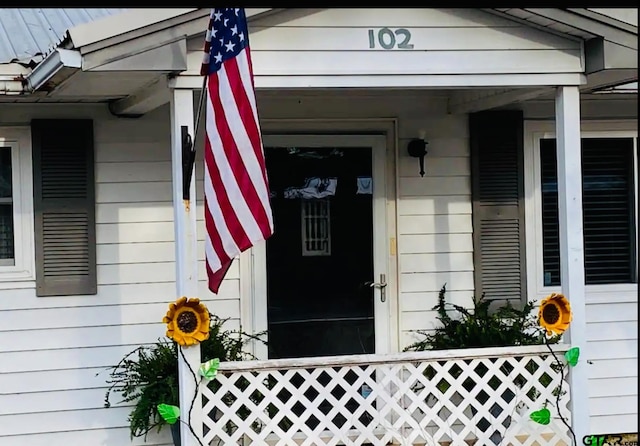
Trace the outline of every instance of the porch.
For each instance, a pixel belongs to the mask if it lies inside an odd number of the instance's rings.
[[[573,443],[566,423],[570,423],[568,382],[554,365],[554,357],[545,346],[531,346],[419,352],[379,355],[359,355],[222,363],[214,380],[200,386],[203,405],[194,407],[193,420],[202,419],[203,444],[336,445],[376,445],[391,444],[414,445],[567,445]],[[544,407],[550,408],[551,420],[546,425],[533,422],[530,415]],[[552,350],[560,357],[568,348],[557,344]]]
[[[444,280],[453,279],[454,299],[466,306],[474,291],[486,290],[495,299],[515,297],[514,303],[527,298],[524,242],[512,257],[512,251],[503,245],[490,260],[496,233],[487,233],[483,242],[487,248],[471,248],[471,224],[463,236],[452,224],[456,213],[449,203],[445,228],[422,222],[422,232],[446,234],[447,247],[424,248],[410,245],[407,240],[417,239],[400,226],[419,212],[413,210],[417,200],[426,201],[426,194],[458,200],[455,181],[442,182],[448,176],[456,176],[455,169],[438,172],[436,162],[453,160],[445,147],[436,147],[426,159],[429,174],[422,179],[417,160],[406,155],[406,142],[426,124],[410,120],[409,91],[351,91],[351,110],[341,109],[335,92],[316,93],[314,100],[301,94],[303,107],[311,116],[320,114],[310,104],[322,102],[332,118],[289,118],[295,115],[297,98],[283,98],[280,92],[262,92],[264,144],[268,152],[271,140],[304,142],[287,144],[286,147],[314,147],[314,139],[333,141],[318,147],[352,147],[342,140],[359,136],[361,142],[372,138],[372,129],[386,142],[387,158],[374,177],[380,183],[385,174],[388,179],[381,192],[374,192],[374,203],[387,203],[373,227],[386,220],[388,228],[373,238],[375,272],[386,274],[387,287],[373,291],[375,355],[282,359],[222,364],[219,374],[208,387],[199,386],[204,402],[189,415],[193,425],[202,426],[202,444],[353,445],[406,444],[406,445],[570,445],[576,443],[554,407],[557,406],[579,440],[589,431],[588,395],[580,392],[573,401],[568,388],[587,388],[587,370],[583,363],[569,377],[552,368],[553,361],[545,346],[404,353],[392,353],[407,344],[411,315],[403,309],[420,292],[422,312]],[[555,127],[558,137],[563,276],[571,279],[561,290],[573,297],[574,323],[565,341],[573,345],[587,346],[581,233],[571,229],[580,225],[580,171],[572,174],[572,159],[580,159],[580,93],[577,86],[558,86],[550,102],[555,105]],[[255,332],[272,328],[267,300],[265,246],[255,246],[250,254],[239,259],[240,273],[252,287],[240,321]],[[175,167],[180,158],[176,136],[182,126],[194,129],[197,88],[172,89],[172,153]],[[477,267],[455,274],[437,265],[419,266],[404,258],[431,259],[440,252],[455,252],[448,255],[448,262],[455,256],[456,243],[464,243]],[[417,95],[432,98],[432,119],[467,120],[464,114],[444,114],[442,104],[463,93],[422,92]],[[481,192],[472,185],[474,172],[465,172],[465,205],[474,210],[463,218],[477,227],[475,218],[484,218],[477,208]],[[381,118],[383,112],[374,112],[364,104],[386,96],[402,103],[398,121]],[[492,148],[486,142],[474,148],[474,124],[470,124],[464,161],[473,169],[479,153],[489,154]],[[183,390],[189,401],[195,389],[185,365],[196,369],[199,359],[196,353],[183,363]],[[521,155],[514,155],[512,165],[498,167],[505,178],[523,180]],[[504,125],[512,148],[523,138],[516,130],[522,123],[522,117]],[[547,426],[531,420],[531,413],[548,406],[554,415]],[[517,245],[525,240],[524,225],[499,239]],[[189,235],[182,239],[180,226],[176,226],[177,250],[189,258]],[[488,207],[499,216],[509,204],[500,197]],[[179,214],[177,224],[184,217],[183,231],[193,224],[194,216]],[[433,313],[418,322],[421,329],[435,324]],[[174,177],[174,205],[179,203],[179,178]],[[256,347],[255,352],[261,358],[273,357],[264,348]],[[437,124],[427,124],[427,134],[438,135]],[[565,393],[557,404],[555,395],[561,382]],[[456,279],[472,277],[472,285],[454,283]],[[428,211],[425,220],[437,220],[438,211]],[[510,101],[514,94],[500,94],[500,101]],[[368,120],[356,116],[360,112],[377,117]],[[447,139],[454,135],[451,128],[442,131]],[[559,346],[558,357],[570,347]],[[486,97],[473,102],[486,106]],[[351,117],[338,122],[341,112]],[[458,261],[450,267],[464,269]],[[184,276],[188,276],[189,263],[185,264]],[[495,184],[503,185],[501,175]]]

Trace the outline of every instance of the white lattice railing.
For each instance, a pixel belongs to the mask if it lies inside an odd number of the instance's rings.
[[[559,418],[555,404],[560,375],[552,366],[554,360],[545,346],[517,347],[418,352],[384,355],[365,355],[222,363],[217,377],[206,386],[202,386],[204,434],[205,444],[220,445],[272,444],[277,445],[371,445],[401,444],[452,445],[570,445],[567,429]],[[546,399],[552,414],[551,424],[543,425],[530,421],[530,413],[543,407]],[[569,386],[564,382],[560,408],[562,414],[570,423],[568,406]],[[559,357],[567,350],[561,346],[553,346]]]

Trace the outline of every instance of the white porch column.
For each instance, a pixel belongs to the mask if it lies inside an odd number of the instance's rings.
[[[183,201],[182,146],[181,126],[186,126],[190,135],[194,139],[194,113],[193,90],[189,89],[171,89],[170,104],[171,132],[172,176],[176,262],[176,288],[177,296],[198,297],[198,258],[197,254],[195,172],[192,176],[190,191],[190,210],[187,210]],[[191,414],[192,420],[189,420],[189,409],[197,386],[192,373],[197,375],[200,364],[200,345],[183,348],[188,365],[179,353],[179,395],[180,419],[187,423],[191,422],[193,429],[200,438],[202,437],[201,411],[198,406],[197,400]],[[181,446],[195,446],[199,444],[185,424],[181,423]]]
[[[562,292],[570,301],[573,314],[573,319],[567,334],[567,342],[580,348],[581,353],[579,363],[569,371],[569,379],[571,390],[571,401],[570,405],[572,425],[578,444],[581,444],[583,436],[590,434],[588,398],[588,380],[586,356],[587,345],[586,334],[586,310],[583,232],[580,117],[580,101],[578,86],[563,86],[557,88],[555,105],[556,109],[557,159],[559,227],[561,283]]]

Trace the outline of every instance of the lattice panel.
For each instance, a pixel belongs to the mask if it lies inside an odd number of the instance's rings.
[[[206,387],[202,386],[205,444],[342,445],[426,444],[431,445],[515,445],[519,446],[570,445],[567,429],[557,416],[555,389],[560,383],[560,374],[552,369],[553,357],[547,354],[526,356],[464,358],[448,360],[399,361],[396,354],[394,362],[352,363],[341,365],[251,370],[232,372],[223,371]],[[553,416],[550,425],[543,426],[530,420],[530,413],[543,407],[546,399]],[[570,387],[565,382],[560,402],[561,412],[570,424],[568,405]]]

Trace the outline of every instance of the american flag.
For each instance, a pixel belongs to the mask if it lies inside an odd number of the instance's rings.
[[[246,17],[244,8],[217,8],[212,10],[205,40],[204,57],[201,73],[206,79],[205,182],[206,264],[209,289],[216,294],[234,257],[260,241],[265,240],[273,233],[273,223],[263,149],[256,105]]]

